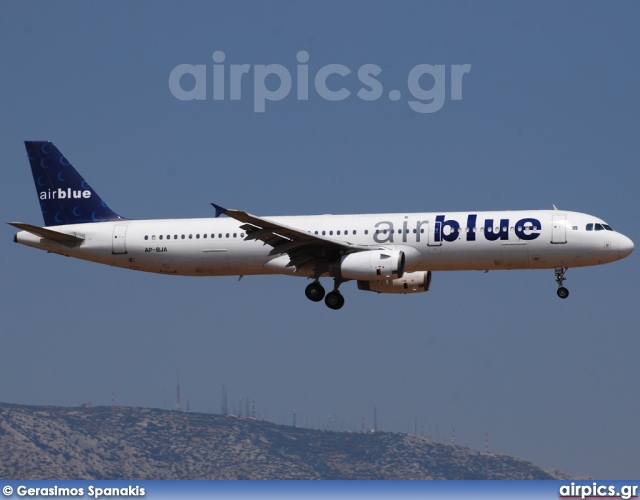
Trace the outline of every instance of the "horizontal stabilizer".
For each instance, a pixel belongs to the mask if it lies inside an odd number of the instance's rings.
[[[21,230],[23,230],[40,237],[59,242],[77,242],[82,241],[85,239],[75,235],[63,233],[40,227],[24,223],[9,222],[8,224]]]

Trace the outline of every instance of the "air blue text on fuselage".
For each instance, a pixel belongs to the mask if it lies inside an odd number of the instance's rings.
[[[421,238],[429,224],[433,225],[429,236],[430,240],[436,243],[447,242],[452,242],[460,239],[462,231],[466,241],[476,241],[478,233],[483,234],[486,241],[509,240],[510,226],[518,240],[530,241],[540,237],[541,223],[537,218],[521,218],[511,227],[509,219],[502,218],[498,220],[486,218],[478,231],[478,214],[467,214],[466,223],[463,230],[460,222],[445,215],[437,215],[433,220],[421,220],[414,222],[409,220],[409,216],[405,216],[401,229],[397,229],[392,221],[381,221],[375,224],[376,230],[373,235],[375,243],[398,243],[396,235],[401,236],[403,244],[410,239],[412,234],[415,242],[420,242]],[[411,232],[409,226],[413,226]]]

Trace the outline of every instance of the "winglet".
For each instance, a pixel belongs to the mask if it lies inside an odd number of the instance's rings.
[[[211,204],[215,209],[215,216],[216,218],[223,214],[225,214],[227,211],[228,210],[214,203],[211,203]]]

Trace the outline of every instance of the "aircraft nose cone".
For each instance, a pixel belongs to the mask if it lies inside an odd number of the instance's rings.
[[[634,248],[634,244],[632,240],[624,235],[620,235],[619,242],[619,248],[620,258],[625,258],[633,252]]]

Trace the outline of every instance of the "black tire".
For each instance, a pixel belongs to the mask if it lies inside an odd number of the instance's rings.
[[[569,296],[569,292],[567,288],[563,287],[559,287],[561,288],[558,288],[557,293],[558,297],[565,299]]]
[[[345,300],[341,293],[337,291],[332,291],[326,295],[325,299],[325,303],[330,309],[337,310],[343,307]]]
[[[325,291],[322,285],[318,282],[313,282],[307,286],[305,290],[305,294],[308,299],[312,301],[317,302],[321,301],[325,296]]]

